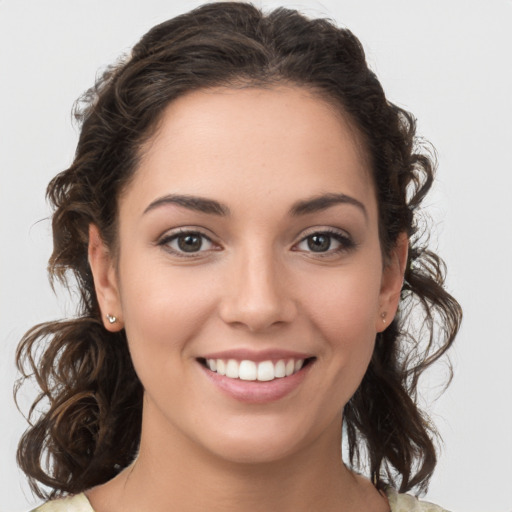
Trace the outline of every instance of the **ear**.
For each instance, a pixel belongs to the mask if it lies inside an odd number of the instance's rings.
[[[116,272],[115,265],[111,253],[104,242],[96,225],[91,223],[89,226],[88,258],[93,276],[96,295],[99,303],[103,323],[106,329],[111,332],[118,332],[123,328],[122,311]]]
[[[385,330],[392,321],[398,308],[408,254],[408,248],[409,240],[406,233],[402,233],[398,236],[396,244],[392,251],[388,260],[385,264],[383,271],[379,301],[380,305],[377,318],[375,322],[376,332],[381,332]]]

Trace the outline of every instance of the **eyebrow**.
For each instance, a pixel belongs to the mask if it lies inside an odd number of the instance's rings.
[[[188,209],[207,214],[212,214],[222,216],[226,216],[230,214],[229,208],[217,201],[196,196],[171,194],[159,198],[155,200],[144,210],[143,215],[163,205],[172,204],[184,207]]]
[[[161,197],[150,203],[143,213],[143,215],[161,206],[168,205],[177,205],[192,210],[207,214],[211,214],[221,216],[226,216],[230,215],[229,207],[215,200],[197,196],[170,194]],[[290,213],[293,216],[298,216],[305,215],[322,211],[339,204],[349,204],[355,206],[360,209],[366,218],[368,217],[367,211],[363,203],[356,199],[345,194],[341,194],[329,193],[298,201],[291,206]]]
[[[353,197],[343,194],[331,193],[317,196],[308,199],[299,201],[292,206],[290,213],[294,216],[306,215],[307,214],[319,212],[338,204],[347,204],[355,206],[362,211],[366,219],[368,218],[368,213],[363,203]]]

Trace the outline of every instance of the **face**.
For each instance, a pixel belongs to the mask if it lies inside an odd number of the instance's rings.
[[[273,461],[322,442],[339,443],[342,409],[359,385],[372,355],[376,333],[385,328],[395,313],[401,281],[400,263],[383,266],[378,230],[377,205],[369,168],[357,132],[336,109],[302,88],[281,87],[269,89],[219,89],[195,92],[173,102],[165,111],[159,130],[145,148],[139,168],[119,202],[119,259],[111,261],[91,229],[90,257],[102,312],[113,314],[121,320],[107,329],[125,328],[135,368],[145,389],[143,429],[143,446],[157,439],[178,440],[202,452],[233,461]]]

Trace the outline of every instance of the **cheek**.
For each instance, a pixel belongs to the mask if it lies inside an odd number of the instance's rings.
[[[375,334],[375,317],[378,313],[379,307],[380,273],[368,271],[368,266],[361,272],[353,272],[342,269],[311,279],[302,295],[307,298],[306,307],[309,311],[311,319],[326,333],[331,340],[339,338],[356,341],[365,333],[373,338]]]
[[[343,272],[343,268],[333,275],[317,277],[304,294],[308,299],[304,306],[314,330],[325,342],[324,356],[329,362],[331,372],[328,377],[334,394],[340,394],[339,403],[345,404],[358,387],[365,373],[372,355],[376,336],[375,319],[379,309],[380,274],[376,272],[368,272],[368,266],[365,272]]]
[[[134,257],[125,260],[120,272],[123,277],[121,291],[121,303],[125,324],[125,328],[135,366],[156,368],[155,360],[168,371],[178,357],[186,357],[190,347],[187,342],[194,338],[215,306],[215,294],[212,281],[204,278],[200,268],[174,269],[168,265],[139,261]]]

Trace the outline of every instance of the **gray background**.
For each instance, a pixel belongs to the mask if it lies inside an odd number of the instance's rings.
[[[428,498],[455,512],[512,511],[512,336],[510,326],[512,314],[512,238],[511,164],[512,74],[510,68],[512,44],[512,2],[508,0],[342,0],[318,1],[278,2],[299,9],[313,16],[329,16],[351,29],[363,41],[370,64],[378,74],[390,99],[413,112],[419,118],[419,132],[437,147],[440,162],[437,186],[428,200],[428,211],[437,227],[433,240],[449,265],[448,289],[463,303],[465,321],[452,356],[456,377],[448,391],[434,402],[439,393],[439,382],[446,370],[442,365],[424,380],[426,402],[446,443]],[[0,0],[0,484],[0,512],[23,511],[35,504],[14,461],[15,445],[26,424],[12,402],[15,346],[23,333],[35,323],[72,314],[72,303],[63,292],[56,300],[46,280],[45,267],[52,246],[44,190],[50,178],[71,163],[77,136],[70,114],[72,102],[93,82],[96,71],[130,48],[150,26],[202,3],[197,1],[129,0]],[[277,2],[262,2],[265,7],[278,6]]]

